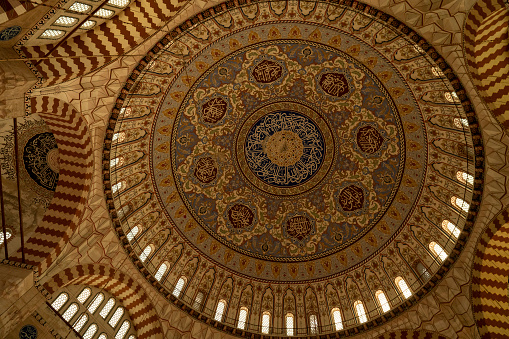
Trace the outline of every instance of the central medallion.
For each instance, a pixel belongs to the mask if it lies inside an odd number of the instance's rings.
[[[298,113],[285,111],[278,111],[264,116],[254,124],[248,133],[245,142],[245,155],[248,166],[256,176],[267,184],[282,187],[289,187],[302,184],[314,175],[320,168],[325,155],[325,144],[321,132],[311,119]]]
[[[240,169],[253,186],[261,189],[267,193],[279,196],[300,194],[316,186],[326,175],[332,163],[334,149],[327,149],[327,145],[333,146],[334,142],[331,131],[326,123],[316,111],[299,102],[286,101],[271,103],[260,108],[246,119],[239,132],[237,142],[237,159]]]

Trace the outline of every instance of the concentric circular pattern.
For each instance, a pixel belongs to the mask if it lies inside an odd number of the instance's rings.
[[[482,169],[482,161],[474,158],[473,145],[481,152],[479,136],[474,141],[468,129],[467,115],[460,100],[467,100],[459,85],[446,65],[425,53],[426,42],[415,43],[403,34],[410,34],[418,42],[420,38],[388,17],[374,9],[355,3],[355,9],[330,3],[272,1],[241,6],[234,2],[200,14],[193,23],[161,41],[145,68],[138,67],[119,100],[122,105],[109,158],[111,183],[116,185],[113,201],[124,233],[137,226],[138,234],[130,238],[136,253],[152,247],[145,264],[153,275],[164,261],[169,270],[160,281],[171,293],[173,285],[182,274],[187,278],[185,295],[193,301],[198,292],[206,293],[216,286],[207,307],[214,308],[219,299],[242,301],[228,312],[237,314],[241,304],[274,305],[275,300],[286,303],[288,292],[325,317],[319,322],[329,324],[328,311],[318,310],[318,303],[341,306],[345,321],[355,325],[352,305],[341,305],[339,300],[364,300],[370,319],[382,313],[372,291],[383,290],[392,306],[404,300],[393,281],[402,275],[414,293],[443,265],[428,247],[432,241],[452,255],[455,242],[445,221],[467,230],[474,219],[451,201],[465,200],[474,211],[478,203],[472,199],[474,187],[478,193],[480,186],[458,180],[458,172],[475,175],[475,167]],[[471,124],[476,120],[473,112],[467,112]]]

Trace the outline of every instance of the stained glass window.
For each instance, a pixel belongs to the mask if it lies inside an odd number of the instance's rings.
[[[384,313],[390,310],[390,306],[386,297],[383,291],[382,290],[378,290],[375,294],[382,308],[382,310]]]
[[[465,172],[461,171],[457,171],[456,176],[459,181],[465,184],[473,185],[474,183],[474,177],[471,175]]]
[[[244,330],[246,326],[247,317],[248,313],[248,309],[245,307],[241,307],[238,320],[237,328]]]
[[[55,20],[54,24],[57,25],[69,27],[75,25],[78,21],[78,19],[73,17],[65,16],[61,16],[56,20]]]
[[[469,126],[468,121],[467,119],[463,118],[454,118],[454,125],[458,128],[462,128],[467,127]]]
[[[68,295],[65,293],[60,293],[60,295],[55,299],[51,305],[54,310],[59,311],[64,304],[65,304],[68,299]]]
[[[109,18],[114,15],[114,11],[102,8],[95,12],[95,16],[103,18]]]
[[[129,4],[130,0],[109,0],[107,4],[115,7],[122,8],[126,7]]]
[[[354,307],[358,318],[361,324],[367,322],[367,317],[363,303],[359,300],[354,303]]]
[[[132,241],[134,238],[139,232],[139,228],[138,226],[134,226],[128,233],[126,236],[128,240],[128,241]]]
[[[67,309],[62,316],[67,322],[75,315],[78,310],[78,306],[76,303],[72,303]]]
[[[429,245],[429,247],[433,254],[441,260],[442,262],[445,261],[448,255],[445,251],[439,244],[435,242],[431,242]]]
[[[405,280],[401,277],[397,277],[395,280],[396,284],[406,299],[408,299],[412,294],[412,293]]]
[[[429,280],[431,277],[431,276],[424,265],[423,264],[419,262],[417,265],[417,271],[418,271],[421,278],[425,280]]]
[[[122,166],[124,162],[124,157],[117,157],[111,160],[110,161],[110,166],[111,168],[116,167]]]
[[[460,198],[454,196],[452,197],[451,198],[451,203],[455,206],[461,209],[465,212],[468,212],[469,208],[469,204],[464,200]]]
[[[113,307],[115,303],[115,299],[114,298],[110,298],[100,312],[100,316],[104,319],[107,317]]]
[[[134,335],[131,335],[127,338],[130,339],[136,339]]]
[[[186,282],[186,278],[184,277],[180,277],[173,291],[173,295],[176,297],[179,297],[182,290]]]
[[[155,279],[159,281],[160,281],[167,269],[167,265],[164,263],[162,263],[159,268],[155,275]],[[174,293],[175,295],[175,291],[174,289]],[[178,297],[178,295],[175,296]]]
[[[193,306],[193,307],[195,310],[199,310],[204,298],[204,294],[202,292],[198,292],[195,299]]]
[[[47,29],[43,31],[43,32],[39,37],[39,38],[50,39],[58,39],[63,36],[64,36],[65,32],[66,31],[60,30],[51,29]]]
[[[270,330],[270,319],[271,315],[270,312],[263,312],[262,317],[262,327],[261,332],[264,334],[269,334]]]
[[[341,311],[337,308],[333,308],[331,312],[332,316],[336,331],[342,330],[343,329],[342,318],[340,312]]]
[[[96,332],[98,328],[98,326],[94,323],[95,324],[91,324],[86,331],[83,336],[83,339],[92,339],[92,338]]]
[[[152,249],[151,245],[147,245],[149,246],[146,246],[142,253],[141,253],[139,257],[142,262],[144,262],[150,254],[152,250]]]
[[[214,319],[217,321],[222,321],[223,314],[226,306],[226,302],[224,300],[220,300],[217,306],[215,315]]]
[[[108,322],[108,323],[111,327],[115,328],[118,323],[120,319],[123,315],[124,314],[124,310],[123,307],[117,307],[113,315]]]
[[[104,333],[103,333],[96,339],[107,339],[108,338],[106,334]]]
[[[78,2],[74,2],[69,8],[70,11],[72,11],[81,13],[85,13],[89,11],[92,7],[90,5]]]
[[[102,293],[98,293],[92,302],[89,304],[88,309],[90,313],[94,314],[97,309],[104,299],[104,295]]]
[[[88,20],[84,22],[80,27],[82,29],[89,29],[95,26],[96,22],[97,21],[92,20]]]
[[[87,314],[82,314],[74,324],[73,327],[77,332],[79,332],[85,324],[87,322],[88,318]]]
[[[112,193],[116,193],[117,191],[121,190],[124,184],[124,181],[121,181],[116,184],[112,186]]]
[[[309,317],[309,323],[310,333],[314,335],[318,334],[318,322],[317,317],[315,314],[311,314]]]
[[[77,298],[79,302],[83,304],[88,299],[91,294],[91,289],[87,287],[83,289]]]
[[[289,313],[287,314],[286,315],[286,335],[289,336],[293,336],[294,334],[294,318],[293,314]]]
[[[445,99],[450,102],[453,103],[458,102],[460,101],[458,96],[456,92],[452,91],[453,92],[444,92]]]
[[[456,238],[458,238],[460,234],[460,229],[455,225],[448,220],[443,220],[442,225],[442,226],[448,233],[452,235]]]
[[[8,228],[6,228],[5,237],[6,240],[10,239],[12,236],[12,230]],[[2,245],[4,241],[4,235],[3,231],[4,230],[0,231],[0,245]]]
[[[115,336],[115,339],[123,339],[125,336],[130,327],[130,323],[128,320],[124,320],[121,326],[117,332]]]

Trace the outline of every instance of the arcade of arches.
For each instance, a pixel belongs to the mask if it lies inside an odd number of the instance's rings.
[[[509,8],[503,0],[228,0],[79,0],[5,1],[0,4],[0,212],[0,338],[85,338],[89,339],[202,338],[509,338],[509,113]]]

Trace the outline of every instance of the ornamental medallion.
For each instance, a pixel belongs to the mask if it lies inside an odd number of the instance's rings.
[[[344,74],[336,73],[325,73],[321,75],[319,82],[320,87],[324,90],[324,92],[332,96],[341,97],[349,92],[349,88],[347,80]]]
[[[212,157],[208,156],[207,157],[203,157],[197,160],[196,165],[194,171],[194,175],[200,182],[205,183],[210,183],[216,178],[218,170],[215,160]]]
[[[283,72],[282,66],[275,62],[270,60],[264,60],[255,66],[252,72],[253,77],[256,81],[264,84],[273,82],[280,78]]]
[[[291,218],[287,220],[286,225],[286,231],[288,235],[300,241],[301,241],[312,232],[312,224],[310,220],[305,216],[299,215]]]
[[[234,204],[228,211],[228,218],[233,228],[238,229],[245,229],[249,227],[253,224],[254,218],[254,214],[252,210],[247,206],[243,204]]]
[[[225,116],[227,109],[228,104],[223,98],[219,97],[215,97],[206,102],[202,107],[202,118],[205,123],[214,124],[218,122]]]
[[[356,138],[359,148],[364,152],[370,154],[376,153],[380,148],[384,141],[383,137],[378,130],[373,127],[369,125],[359,128]]]
[[[339,202],[344,211],[352,211],[357,210],[362,208],[364,203],[364,194],[363,189],[355,185],[351,185],[346,187],[340,192],[339,197]]]

